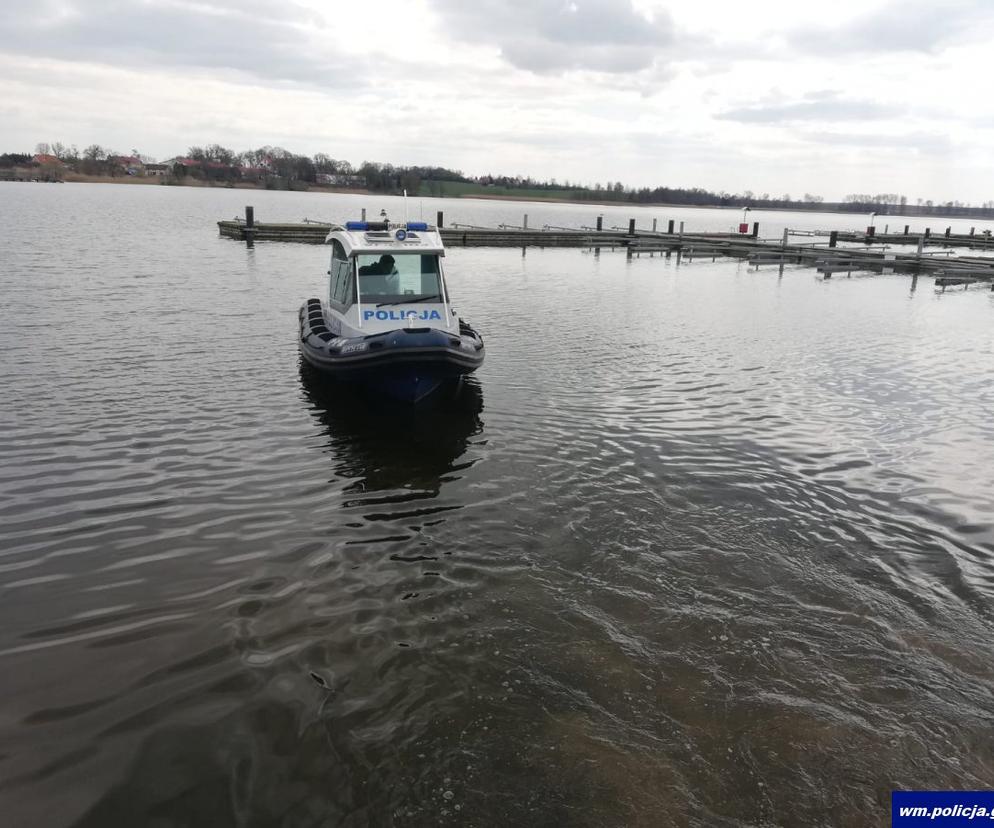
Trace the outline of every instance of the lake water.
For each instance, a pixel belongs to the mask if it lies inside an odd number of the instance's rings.
[[[416,410],[374,405],[302,371],[296,345],[298,306],[324,290],[327,250],[319,246],[239,243],[219,238],[214,223],[255,204],[257,220],[341,219],[404,209],[399,199],[138,186],[0,184],[0,803],[6,824],[58,826],[603,826],[888,825],[891,789],[994,789],[994,358],[994,293],[977,288],[936,292],[931,281],[898,275],[824,279],[806,268],[752,270],[738,261],[681,263],[606,251],[450,249],[447,263],[456,306],[487,338],[487,364],[463,389]],[[411,219],[444,209],[447,222],[576,225],[676,219],[690,230],[729,229],[740,212],[424,200],[410,202]],[[754,213],[767,237],[795,228],[859,227],[859,216]]]

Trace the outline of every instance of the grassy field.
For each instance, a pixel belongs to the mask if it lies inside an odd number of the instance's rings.
[[[494,186],[486,187],[470,182],[431,181],[433,182],[422,182],[418,195],[425,197],[464,197],[501,198],[525,200],[546,200],[569,201],[583,200],[584,190],[555,190],[512,188]]]

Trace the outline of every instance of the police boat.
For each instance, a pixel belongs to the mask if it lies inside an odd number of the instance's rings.
[[[324,299],[310,298],[302,305],[299,316],[300,351],[307,362],[330,376],[361,383],[400,399],[418,401],[447,381],[456,380],[482,366],[485,354],[483,338],[451,308],[442,262],[445,252],[439,231],[422,222],[403,223],[353,221],[331,228],[325,241],[332,247],[328,295]]]

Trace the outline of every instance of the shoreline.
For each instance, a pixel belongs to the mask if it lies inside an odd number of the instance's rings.
[[[117,184],[135,186],[189,187],[199,189],[232,189],[248,191],[261,191],[401,197],[391,193],[380,193],[366,189],[338,188],[310,183],[303,189],[276,189],[250,182],[226,183],[205,182],[200,180],[180,181],[173,179],[167,182],[162,177],[146,176],[89,176],[77,173],[67,173],[59,180],[33,181],[0,179],[0,183],[62,183]],[[664,208],[687,210],[714,210],[741,213],[744,208],[740,206],[704,205],[663,202],[640,202],[581,200],[567,198],[477,194],[464,194],[447,195],[413,195],[408,198],[419,198],[543,204],[557,204],[605,208],[655,209]],[[825,207],[814,209],[791,207],[749,207],[749,213],[770,213],[825,214],[855,216],[868,216],[871,210],[842,210]],[[990,216],[925,214],[913,212],[901,213],[880,212],[878,207],[877,218],[994,221],[994,210]]]
[[[172,187],[186,187],[198,189],[227,189],[284,192],[306,192],[373,195],[371,191],[359,189],[337,188],[314,184],[309,184],[303,189],[290,188],[286,189],[271,188],[253,182],[222,183],[208,182],[196,179],[186,180],[167,179],[159,176],[90,176],[77,173],[66,173],[61,181],[65,183],[113,184]]]

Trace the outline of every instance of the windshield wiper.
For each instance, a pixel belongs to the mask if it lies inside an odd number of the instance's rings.
[[[377,307],[421,302],[433,299],[440,300],[437,294],[428,294],[425,295],[409,297],[401,300],[377,303]]]

